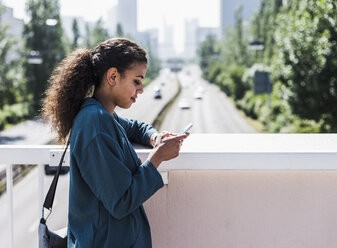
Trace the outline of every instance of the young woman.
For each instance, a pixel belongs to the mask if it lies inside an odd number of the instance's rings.
[[[134,42],[123,38],[105,40],[92,51],[85,49],[76,50],[60,63],[51,76],[49,88],[43,106],[44,116],[51,121],[58,133],[60,142],[64,142],[71,131],[70,138],[70,180],[68,226],[68,247],[115,247],[119,248],[128,247],[151,247],[151,237],[149,224],[142,204],[164,185],[157,169],[161,162],[177,157],[181,144],[187,135],[175,135],[167,133],[158,133],[152,126],[133,120],[124,119],[114,112],[116,106],[123,108],[129,108],[143,91],[142,81],[145,77],[147,66],[146,52]],[[145,162],[141,164],[130,142],[154,146]]]

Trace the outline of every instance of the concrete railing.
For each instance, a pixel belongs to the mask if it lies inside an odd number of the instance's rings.
[[[159,168],[167,184],[145,203],[152,231],[153,247],[286,247],[335,247],[337,240],[335,229],[337,222],[337,144],[337,134],[192,134],[185,141],[178,158],[163,163]],[[41,208],[43,197],[43,164],[56,164],[62,151],[61,146],[0,146],[0,164],[39,164],[39,196],[40,202],[38,212]],[[12,207],[13,195],[11,165],[7,166],[7,189],[9,241],[9,247],[13,247],[13,226]],[[136,149],[140,159],[145,160],[150,150]]]

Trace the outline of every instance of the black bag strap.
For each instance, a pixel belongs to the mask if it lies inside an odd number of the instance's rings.
[[[50,212],[46,219],[47,219],[50,214],[52,210],[52,207],[55,196],[56,189],[59,177],[62,167],[64,158],[67,150],[70,143],[70,135],[69,135],[64,152],[63,153],[58,166],[58,169],[49,188],[47,195],[46,195],[44,203],[42,209],[42,218],[44,218],[44,208],[45,208],[51,211]]]

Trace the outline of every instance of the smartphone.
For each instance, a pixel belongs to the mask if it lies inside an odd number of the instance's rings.
[[[187,124],[184,128],[184,129],[179,132],[179,135],[186,133],[192,128],[193,124],[191,122]]]

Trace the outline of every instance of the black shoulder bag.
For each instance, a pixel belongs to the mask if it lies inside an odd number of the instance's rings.
[[[46,221],[51,213],[52,211],[52,207],[55,195],[55,193],[59,177],[59,175],[61,171],[64,158],[68,147],[70,142],[70,135],[69,137],[66,146],[58,166],[58,169],[54,177],[47,194],[43,205],[42,208],[42,217],[40,220],[38,231],[39,244],[39,248],[60,248],[67,247],[67,236],[63,237],[60,236],[54,232],[50,231],[47,226]],[[44,216],[44,208],[48,209],[50,211],[47,217],[45,219]]]

